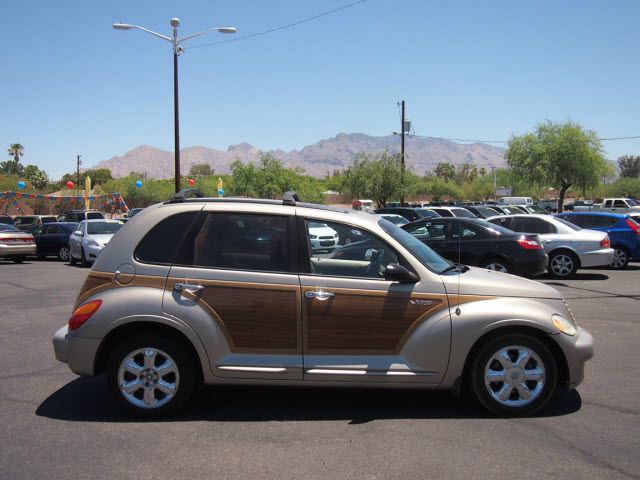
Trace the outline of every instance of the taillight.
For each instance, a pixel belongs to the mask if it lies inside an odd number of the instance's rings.
[[[517,243],[522,247],[529,250],[542,250],[543,248],[541,244],[537,241],[535,239],[527,238],[526,236],[522,235],[517,239]]]
[[[639,224],[635,221],[632,219],[628,218],[627,220],[626,218],[626,222],[636,235],[640,236],[640,224]]]
[[[608,235],[606,235],[600,242],[601,249],[602,248],[610,248],[611,243]]]
[[[93,314],[99,309],[102,303],[102,300],[94,300],[83,305],[77,308],[73,313],[71,317],[68,322],[70,332],[71,331],[77,329],[90,319]]]

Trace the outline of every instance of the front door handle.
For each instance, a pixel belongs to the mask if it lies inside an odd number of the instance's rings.
[[[314,298],[321,301],[325,301],[336,296],[335,295],[334,293],[320,290],[318,291],[313,291],[309,290],[304,293],[304,296],[309,299],[314,299]]]
[[[204,286],[200,285],[184,283],[175,283],[174,286],[174,290],[181,293],[184,292],[194,295],[203,290]]]

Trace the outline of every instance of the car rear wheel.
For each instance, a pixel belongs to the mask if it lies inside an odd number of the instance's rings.
[[[495,414],[505,416],[520,416],[532,414],[542,408],[550,400],[557,386],[557,368],[555,360],[548,348],[537,338],[522,334],[511,334],[499,337],[488,342],[480,349],[473,362],[471,382],[474,393],[481,404]]]
[[[18,264],[24,262],[24,261],[26,258],[26,256],[12,256],[11,259],[14,263]]]
[[[483,268],[504,273],[511,273],[512,269],[511,265],[506,261],[498,258],[494,258],[484,261],[480,266]]]
[[[109,389],[122,406],[138,416],[157,418],[175,414],[188,402],[195,388],[197,381],[196,373],[197,369],[191,354],[182,344],[171,337],[158,334],[141,334],[123,340],[112,352],[107,363],[107,380]]]
[[[58,258],[63,261],[67,261],[70,260],[70,252],[69,247],[68,245],[64,245],[59,248],[58,253]]]
[[[609,265],[612,268],[617,270],[626,268],[629,262],[629,252],[625,248],[621,247],[614,247],[614,257],[612,261]]]
[[[561,251],[559,252],[555,252],[550,255],[548,266],[548,271],[550,275],[556,278],[567,278],[573,276],[576,272],[578,268],[578,260],[576,256],[569,252]]]

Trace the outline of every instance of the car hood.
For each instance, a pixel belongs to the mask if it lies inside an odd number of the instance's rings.
[[[539,282],[508,274],[476,267],[469,267],[468,271],[460,274],[453,272],[441,276],[448,294],[458,294],[458,280],[459,282],[459,294],[464,295],[477,295],[503,297],[540,298],[551,299],[563,299],[562,295],[558,290]]]
[[[329,227],[310,227],[309,230],[310,234],[318,236],[334,236],[337,232],[333,229]]]
[[[85,238],[88,239],[94,240],[100,244],[106,244],[110,241],[114,234],[96,234],[94,235],[86,235]]]

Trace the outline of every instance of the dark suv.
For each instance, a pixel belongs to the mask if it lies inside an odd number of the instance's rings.
[[[97,219],[104,219],[104,215],[100,212],[96,210],[73,210],[64,213],[64,222],[73,222],[77,223],[84,220]]]

